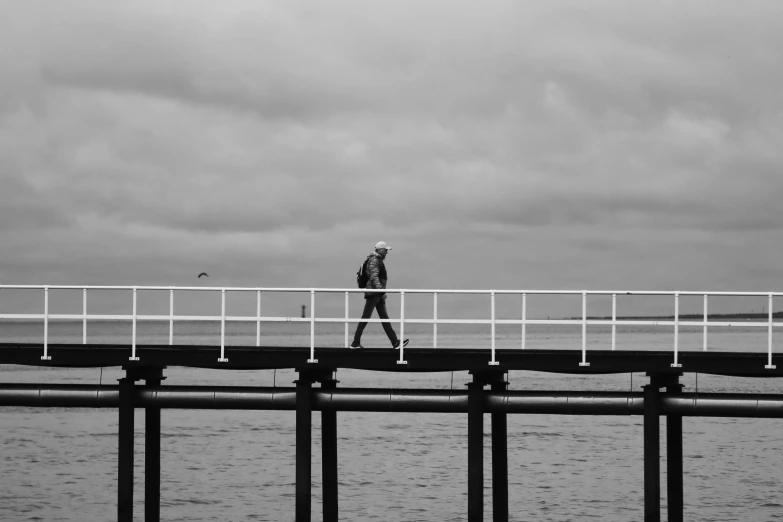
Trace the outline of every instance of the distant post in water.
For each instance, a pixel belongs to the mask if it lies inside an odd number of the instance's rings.
[[[301,305],[301,318],[305,318],[306,316],[306,305]]]

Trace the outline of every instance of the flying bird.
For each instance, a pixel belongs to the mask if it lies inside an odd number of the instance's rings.
[[[208,277],[208,274],[205,272],[203,272],[198,275],[198,278],[202,278],[200,277],[204,276]]]

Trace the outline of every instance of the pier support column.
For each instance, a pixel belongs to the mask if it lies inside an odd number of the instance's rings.
[[[508,467],[507,444],[507,414],[503,412],[493,412],[491,416],[492,440],[492,466],[493,522],[508,522]],[[491,390],[498,393],[506,391],[508,383],[500,375],[498,380],[491,381]]]
[[[148,405],[145,409],[145,522],[160,522],[160,453],[161,431],[161,408]],[[145,378],[146,387],[159,387],[165,378],[162,374],[163,368],[148,369]]]
[[[338,469],[337,446],[337,412],[333,410],[322,409],[322,475],[323,497],[323,522],[338,522]],[[334,379],[334,372],[330,372],[330,377],[321,379],[321,390],[335,390],[338,381]]]
[[[644,393],[644,522],[661,522],[661,515],[660,462],[660,389],[673,383],[676,384],[678,379],[677,375],[648,374],[651,383],[643,387]]]
[[[643,386],[644,394],[644,522],[660,522],[660,448],[659,444],[660,428],[659,422],[658,387],[655,381],[657,376],[650,376],[650,384]]]
[[[312,419],[311,415],[312,407],[312,382],[306,371],[299,370],[299,379],[295,381],[296,385],[296,481],[295,522],[311,522],[311,437]]]
[[[473,374],[474,381],[467,384],[468,390],[468,522],[483,522],[483,393],[484,383],[481,375]]]
[[[483,522],[484,507],[483,502],[483,441],[484,427],[483,423],[484,407],[484,386],[488,384],[502,381],[502,373],[495,372],[471,371],[473,382],[467,384],[468,390],[468,522]],[[505,438],[501,449],[505,455]],[[505,433],[505,418],[503,418],[502,425]],[[507,479],[504,483],[507,497]],[[495,454],[493,448],[493,459]]]
[[[133,522],[133,495],[134,473],[134,407],[133,400],[134,384],[136,379],[131,370],[126,370],[126,377],[119,379],[118,438],[118,487],[117,518],[118,522]]]
[[[667,507],[668,517],[668,522],[683,522],[683,449],[682,416],[667,414],[667,495],[668,503]],[[675,395],[682,392],[683,385],[677,382],[677,377],[673,377],[673,381],[667,384],[666,389],[667,393]]]
[[[312,382],[321,382],[324,389],[335,389],[337,382],[334,378],[335,370],[305,370],[297,369],[300,378],[295,381],[296,385],[296,491],[295,522],[311,522],[312,445]],[[322,445],[323,455],[324,521],[337,520],[337,466],[336,411],[322,411]]]

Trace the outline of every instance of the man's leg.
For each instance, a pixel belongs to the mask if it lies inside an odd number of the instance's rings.
[[[365,300],[365,306],[361,318],[363,319],[367,319],[371,317],[372,313],[376,306],[376,302],[380,296],[374,296]],[[366,322],[360,322],[357,327],[355,332],[353,344],[355,345],[360,343],[361,337],[364,329],[368,323]]]
[[[396,344],[397,340],[398,340],[395,332],[390,322],[383,321],[382,324],[384,330],[392,345]],[[386,299],[380,298],[376,306],[378,312],[379,318],[388,320],[389,318],[386,307]]]

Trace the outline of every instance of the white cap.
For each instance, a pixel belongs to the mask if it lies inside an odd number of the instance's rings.
[[[393,248],[390,246],[388,246],[386,242],[382,241],[380,241],[375,246],[375,248],[376,250],[381,249],[385,249],[390,250]]]

